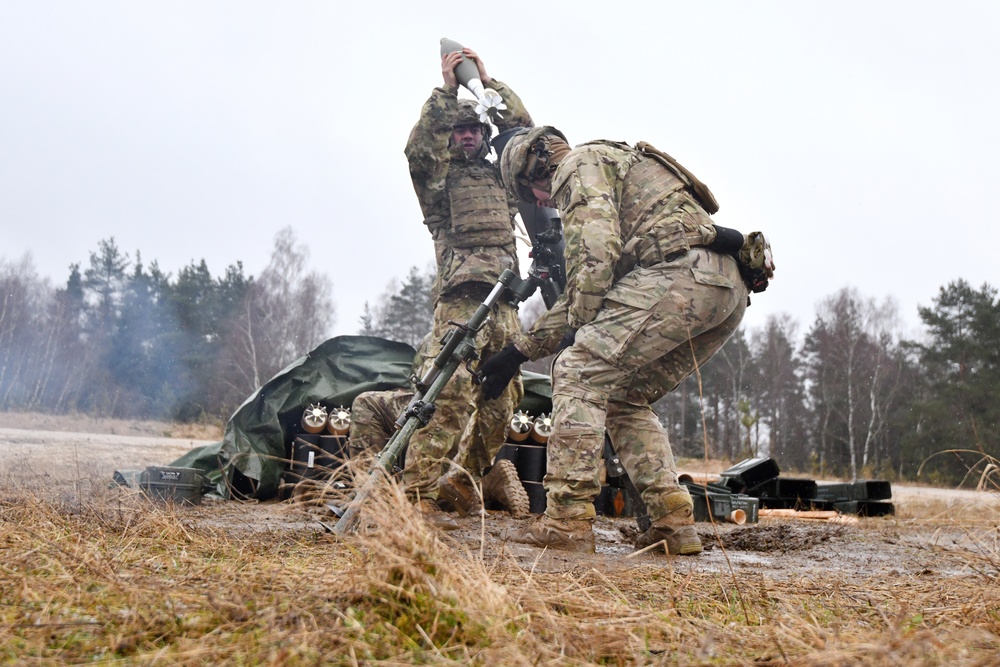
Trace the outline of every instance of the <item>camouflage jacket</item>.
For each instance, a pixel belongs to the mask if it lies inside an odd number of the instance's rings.
[[[542,315],[516,347],[533,359],[553,352],[567,328],[576,329],[594,320],[614,285],[637,266],[652,266],[692,247],[711,244],[716,234],[710,217],[673,173],[654,159],[623,143],[596,141],[576,146],[559,164],[552,180],[552,193],[563,220],[564,227],[567,286],[557,305]]]
[[[449,148],[449,144],[458,109],[457,88],[438,87],[434,90],[422,109],[419,120],[410,133],[405,150],[412,182],[424,217],[424,222],[434,239],[437,275],[434,291],[435,299],[464,283],[473,282],[494,285],[504,269],[518,271],[513,218],[517,211],[514,202],[509,200],[494,163],[486,159],[488,148],[472,159],[468,158],[460,147]],[[501,96],[507,107],[497,124],[500,131],[517,126],[532,127],[532,121],[517,95],[505,84],[493,78],[490,84]],[[467,211],[461,224],[454,224],[454,211]],[[476,220],[485,213],[493,215],[487,220]]]

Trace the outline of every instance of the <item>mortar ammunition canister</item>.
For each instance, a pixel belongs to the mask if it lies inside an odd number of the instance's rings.
[[[154,500],[172,502],[191,505],[200,505],[202,501],[203,491],[205,481],[200,470],[194,468],[150,466],[140,473],[139,488]]]
[[[301,420],[301,426],[304,431],[311,434],[320,433],[326,425],[328,416],[327,409],[319,403],[310,405],[303,413]]]
[[[331,411],[328,417],[327,425],[327,429],[330,434],[340,436],[347,435],[350,429],[351,421],[351,413],[350,409],[343,406],[339,406]]]
[[[529,512],[532,514],[540,514],[544,513],[547,505],[547,501],[546,492],[542,483],[530,481],[521,481],[529,498]]]
[[[519,478],[524,482],[528,481],[541,483],[545,477],[547,465],[547,445],[525,444],[517,444],[517,456],[514,462]]]
[[[530,434],[531,439],[535,442],[542,444],[546,443],[552,431],[552,421],[550,415],[543,413],[534,420]]]
[[[518,411],[513,416],[510,422],[507,435],[508,439],[514,442],[522,442],[526,440],[531,432],[533,423],[531,416],[522,411]]]

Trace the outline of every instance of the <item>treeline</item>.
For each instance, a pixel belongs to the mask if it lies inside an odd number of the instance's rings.
[[[918,310],[924,330],[919,341],[904,338],[893,301],[877,303],[853,289],[844,289],[818,303],[815,318],[804,335],[791,317],[771,317],[761,329],[741,329],[712,360],[655,406],[679,456],[739,458],[772,455],[784,470],[856,478],[916,479],[937,482],[977,481],[1000,456],[1000,307],[996,289],[986,283],[977,290],[961,279],[941,288],[931,304]],[[332,288],[321,275],[303,273],[306,251],[297,245],[290,228],[278,233],[270,263],[258,277],[246,276],[240,263],[227,268],[221,277],[213,278],[204,262],[193,263],[172,276],[120,251],[112,238],[101,242],[86,267],[74,266],[64,287],[53,289],[35,275],[30,262],[0,263],[0,410],[79,411],[109,416],[176,419],[225,418],[272,375],[322,341],[333,324]],[[402,282],[393,281],[372,307],[367,303],[356,332],[407,342],[416,348],[431,328],[433,271],[413,268]],[[527,325],[543,308],[538,298],[521,308]],[[546,373],[547,359],[525,367]]]
[[[922,340],[906,340],[900,335],[895,306],[891,301],[879,304],[847,288],[820,302],[812,325],[799,341],[797,323],[788,318],[770,318],[761,330],[738,332],[712,361],[654,407],[670,432],[677,454],[698,457],[708,454],[735,460],[752,456],[773,456],[782,468],[821,476],[833,475],[853,478],[919,479],[938,483],[979,482],[983,475],[1000,476],[1000,401],[1000,307],[995,289],[987,284],[977,290],[961,279],[941,288],[932,305],[918,310],[925,331]]]
[[[135,258],[120,250],[113,238],[101,241],[84,268],[75,263],[64,286],[54,289],[36,273],[29,258],[11,263],[0,260],[0,409],[65,413],[75,411],[124,418],[154,418],[186,421],[225,418],[269,377],[323,340],[335,316],[328,281],[318,274],[304,272],[308,250],[298,244],[290,227],[277,234],[269,264],[258,277],[246,276],[240,263],[227,267],[222,277],[213,277],[204,260],[182,268],[173,276],[162,271],[155,261],[147,266],[137,251]]]

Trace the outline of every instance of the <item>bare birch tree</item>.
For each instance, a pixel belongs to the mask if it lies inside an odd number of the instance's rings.
[[[238,364],[242,375],[253,382],[253,390],[298,357],[302,356],[325,339],[335,320],[335,312],[331,295],[332,286],[327,276],[306,270],[310,248],[297,242],[293,228],[286,227],[277,233],[269,263],[247,291],[246,300],[236,327],[240,336],[239,354],[234,357],[234,363]]]

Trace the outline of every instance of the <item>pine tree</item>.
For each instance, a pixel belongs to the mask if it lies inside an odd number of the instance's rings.
[[[925,464],[923,473],[934,479],[959,481],[972,469],[982,464],[986,457],[1000,458],[1000,406],[995,399],[1000,392],[1000,304],[997,300],[997,290],[986,283],[977,292],[965,280],[958,280],[941,289],[932,308],[920,307],[918,313],[929,331],[929,343],[912,345],[918,355],[926,383],[924,397],[913,406],[919,418],[906,444],[908,456]],[[957,450],[971,450],[976,453],[959,454]]]
[[[364,309],[362,314],[359,319],[359,329],[357,333],[360,335],[371,336],[375,336],[376,332],[373,321],[374,317],[367,300],[364,305]]]
[[[131,263],[127,254],[120,251],[113,237],[98,242],[98,250],[90,253],[88,268],[84,271],[82,285],[84,290],[86,309],[85,341],[93,360],[84,381],[86,390],[79,393],[79,406],[85,410],[111,416],[117,414],[121,401],[128,401],[130,397],[117,386],[110,369],[113,362],[114,349],[113,342],[122,312],[127,279],[127,270]]]
[[[113,237],[99,242],[98,251],[90,253],[90,265],[84,272],[83,288],[93,296],[92,300],[96,309],[92,329],[102,336],[110,336],[115,325],[122,303],[126,274],[130,261],[127,254],[121,254]]]
[[[431,331],[433,324],[433,309],[432,290],[434,279],[433,275],[428,273],[422,274],[415,265],[410,271],[402,286],[397,289],[393,280],[376,309],[375,324],[371,329],[375,335],[388,339],[407,343],[416,348],[427,334]]]
[[[805,471],[809,468],[808,414],[806,409],[802,362],[795,347],[796,325],[787,317],[778,318],[771,316],[767,321],[762,331],[755,338],[754,369],[750,394],[755,397],[761,411],[761,418],[768,432],[768,442],[767,453],[776,459],[783,468]]]

